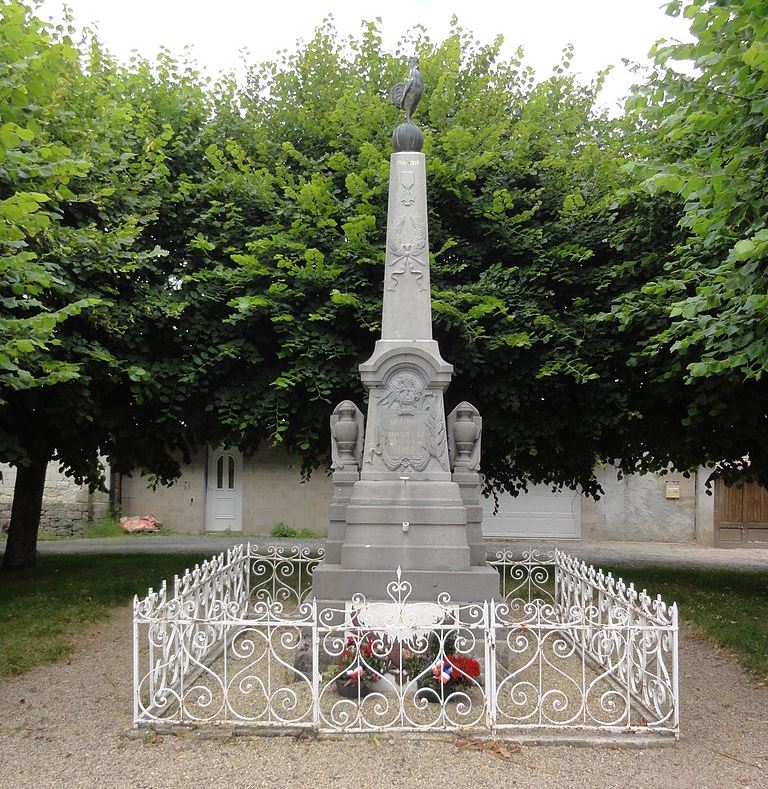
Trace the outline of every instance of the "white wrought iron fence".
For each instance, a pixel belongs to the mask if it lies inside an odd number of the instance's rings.
[[[677,647],[678,631],[677,610],[561,552],[500,553],[490,562],[500,573],[499,598],[463,606],[442,595],[432,603],[410,601],[411,586],[399,571],[378,602],[357,596],[338,609],[311,598],[311,573],[323,555],[312,556],[303,548],[262,550],[247,544],[225,553],[176,579],[172,596],[164,587],[134,602],[134,726],[218,723],[285,730],[312,729],[322,733],[387,731],[444,731],[516,737],[532,730],[679,735]]]
[[[157,593],[151,588],[145,598],[134,600],[133,636],[134,664],[134,719],[160,717],[184,698],[190,683],[198,676],[207,672],[232,645],[233,633],[222,625],[235,621],[259,621],[265,608],[278,615],[300,604],[310,591],[312,570],[323,558],[322,550],[314,556],[304,547],[271,547],[264,552],[249,544],[241,544],[232,548],[175,577],[171,595],[164,581]]]

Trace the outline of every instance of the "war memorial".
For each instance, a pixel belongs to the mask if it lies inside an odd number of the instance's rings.
[[[422,133],[411,118],[423,90],[417,59],[411,58],[408,79],[392,91],[392,101],[407,114],[392,136],[381,332],[372,354],[358,369],[368,396],[367,415],[349,399],[338,404],[330,417],[334,491],[325,551],[240,544],[133,602],[133,726],[161,731],[210,726],[234,733],[312,733],[332,736],[371,733],[451,733],[465,736],[539,741],[609,741],[643,745],[679,738],[678,609],[562,552],[502,551],[488,559],[482,540],[480,493],[482,417],[471,403],[461,402],[445,417],[444,396],[453,372],[432,336],[426,172]]]
[[[481,417],[470,403],[460,403],[445,419],[444,398],[454,368],[442,358],[432,333],[425,155],[421,151],[423,135],[411,118],[423,89],[415,58],[407,81],[393,90],[393,100],[407,112],[406,121],[395,129],[391,155],[381,335],[370,358],[359,367],[362,381],[369,394],[367,420],[350,400],[338,405],[331,418],[334,492],[325,561],[314,573],[314,591],[319,600],[345,600],[358,591],[372,598],[381,595],[398,566],[413,587],[413,599],[432,600],[446,590],[455,601],[479,601],[492,598],[498,591],[498,574],[486,564],[482,543],[479,470]]]

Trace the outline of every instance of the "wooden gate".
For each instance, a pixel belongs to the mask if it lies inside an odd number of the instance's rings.
[[[768,547],[768,490],[757,483],[748,483],[741,485],[728,486],[718,479],[715,483],[715,540],[717,545],[728,547]]]

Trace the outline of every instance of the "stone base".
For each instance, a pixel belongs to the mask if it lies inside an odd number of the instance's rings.
[[[387,585],[396,580],[396,570],[400,567],[405,580],[412,584],[411,601],[435,602],[441,593],[447,592],[455,603],[477,602],[498,596],[499,574],[483,561],[472,567],[467,539],[467,509],[461,498],[459,485],[451,481],[412,479],[402,480],[361,480],[355,483],[345,510],[346,526],[341,544],[341,528],[330,533],[326,562],[315,569],[313,576],[313,593],[317,600],[346,602],[359,593],[371,600],[387,600]]]
[[[499,573],[490,566],[475,566],[465,570],[408,570],[402,572],[402,579],[409,582],[413,587],[407,602],[436,602],[438,595],[445,591],[449,594],[452,602],[461,603],[477,602],[499,597]],[[314,568],[312,585],[314,598],[331,607],[342,608],[356,594],[363,594],[367,600],[389,601],[387,585],[396,580],[396,570],[347,569],[337,564],[323,564]]]
[[[448,481],[425,481],[361,480],[354,485],[346,513],[346,532],[339,562],[344,569],[382,570],[392,574],[399,565],[403,570],[448,571],[464,571],[470,567],[470,555],[466,533],[466,509],[462,503],[458,484]]]

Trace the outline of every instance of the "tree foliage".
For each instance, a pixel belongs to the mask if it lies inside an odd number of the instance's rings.
[[[639,331],[638,346],[630,359],[657,390],[659,402],[676,388],[679,393],[667,402],[681,414],[667,433],[670,460],[684,468],[706,461],[717,461],[729,478],[745,472],[768,482],[768,383],[768,125],[768,8],[763,0],[669,3],[666,12],[691,19],[691,43],[660,42],[654,49],[655,68],[627,106],[639,130],[632,166],[652,202],[672,201],[680,213],[678,229],[660,249],[664,259],[664,270],[618,300],[613,309],[627,334]]]
[[[3,109],[0,131],[0,178],[3,185],[0,203],[0,287],[3,297],[0,319],[0,368],[3,372],[3,387],[12,390],[52,384],[77,376],[77,366],[58,359],[48,351],[57,341],[55,331],[60,322],[78,313],[88,302],[72,301],[56,310],[47,309],[38,297],[57,282],[52,265],[33,251],[35,240],[50,229],[51,216],[47,206],[53,194],[66,189],[71,179],[83,173],[83,163],[75,159],[67,148],[51,140],[29,109],[31,105],[48,106],[59,100],[60,75],[76,63],[77,51],[69,42],[53,39],[37,21],[28,21],[23,5],[3,5],[4,22],[0,27],[0,105]]]
[[[179,469],[173,450],[187,445],[177,417],[163,405],[170,373],[162,331],[170,332],[168,297],[169,264],[152,231],[171,180],[172,139],[182,145],[185,135],[173,130],[180,108],[186,108],[180,125],[198,126],[205,116],[204,94],[195,74],[183,75],[169,58],[155,70],[140,61],[124,66],[113,61],[94,38],[80,50],[71,45],[71,30],[51,30],[19,2],[4,2],[0,41],[5,42],[3,87],[9,100],[2,105],[0,179],[3,252],[2,258],[4,371],[0,415],[0,455],[19,467],[17,480],[32,503],[26,512],[13,512],[5,563],[29,563],[29,556],[16,556],[17,537],[36,533],[39,497],[30,495],[50,459],[57,461],[77,480],[99,485],[103,474],[98,452],[107,453],[119,468],[142,464],[168,479]]]
[[[487,474],[508,484],[525,476],[594,488],[595,443],[616,447],[625,397],[617,380],[603,374],[614,340],[597,336],[587,316],[610,305],[609,270],[615,259],[608,234],[616,213],[611,195],[623,180],[620,138],[611,122],[592,111],[598,85],[580,86],[567,72],[570,50],[550,80],[537,85],[518,55],[506,61],[499,58],[500,41],[481,46],[457,26],[447,40],[436,43],[420,32],[413,40],[429,90],[419,109],[427,156],[435,330],[444,354],[457,368],[448,404],[467,398],[495,417],[484,440]],[[179,298],[184,302],[185,327],[204,375],[211,427],[250,448],[262,441],[282,442],[311,464],[325,460],[328,405],[351,394],[363,400],[356,367],[368,355],[379,332],[391,128],[397,123],[397,111],[382,99],[381,88],[395,82],[402,73],[402,57],[384,52],[375,26],[368,25],[359,39],[340,41],[329,23],[300,51],[253,70],[243,95],[221,85],[214,118],[206,133],[204,167],[181,176],[180,198],[189,221],[179,223],[188,257]]]
[[[764,384],[756,366],[764,363],[764,266],[760,266],[765,160],[760,3],[687,5],[697,43],[658,48],[658,68],[638,90],[628,116],[615,122],[594,110],[601,79],[585,87],[568,74],[569,49],[551,78],[537,84],[519,54],[500,59],[500,40],[482,46],[457,25],[446,40],[435,43],[419,29],[403,46],[417,50],[428,91],[419,110],[427,157],[435,330],[446,357],[457,367],[447,404],[467,398],[492,417],[484,441],[484,466],[489,479],[512,488],[523,479],[597,489],[594,462],[611,459],[627,472],[676,468],[686,470],[717,461],[742,471],[747,453],[753,461],[747,473],[766,479]],[[303,49],[253,69],[244,92],[231,83],[219,85],[213,120],[204,132],[204,166],[181,177],[185,237],[176,241],[190,255],[180,291],[210,413],[202,432],[211,431],[251,448],[263,440],[284,443],[309,465],[324,461],[326,413],[332,402],[360,391],[355,366],[366,357],[379,328],[387,178],[388,137],[397,117],[381,93],[402,75],[402,56],[383,51],[375,24],[365,26],[360,37],[343,42],[328,22]],[[696,77],[684,77],[663,65],[669,56],[702,58]],[[720,106],[719,94],[737,91],[731,80],[753,80],[733,106]],[[731,306],[713,307],[713,288],[731,292]],[[680,175],[706,166],[721,169],[685,183]],[[727,280],[739,257],[746,281]],[[726,157],[733,182],[720,177]]]
[[[403,74],[406,50],[418,52],[426,88],[417,119],[425,134],[435,332],[444,356],[456,366],[446,405],[468,398],[485,414],[484,467],[489,482],[511,488],[527,481],[576,486],[596,494],[595,462],[612,460],[625,471],[693,468],[716,460],[735,470],[749,453],[749,474],[768,480],[765,404],[766,332],[766,16],[760,1],[671,3],[669,10],[692,18],[693,43],[657,45],[654,72],[636,90],[625,117],[613,121],[594,106],[603,75],[584,85],[569,73],[570,48],[549,78],[537,83],[521,52],[501,57],[501,39],[482,45],[456,23],[445,41],[434,41],[417,27],[394,52],[384,51],[376,23],[344,40],[328,19],[303,47],[250,69],[244,85],[228,75],[208,86],[191,67],[163,54],[154,62],[116,63],[93,36],[75,48],[69,31],[43,25],[19,0],[4,0],[0,36],[0,223],[2,312],[0,316],[0,456],[22,467],[36,457],[55,458],[77,479],[100,483],[99,451],[119,469],[142,468],[162,481],[172,478],[188,448],[206,441],[241,445],[247,452],[264,442],[283,445],[309,468],[326,463],[328,411],[341,398],[364,399],[357,371],[379,334],[391,131],[399,120],[384,94]],[[674,59],[693,60],[692,77],[669,68]]]

